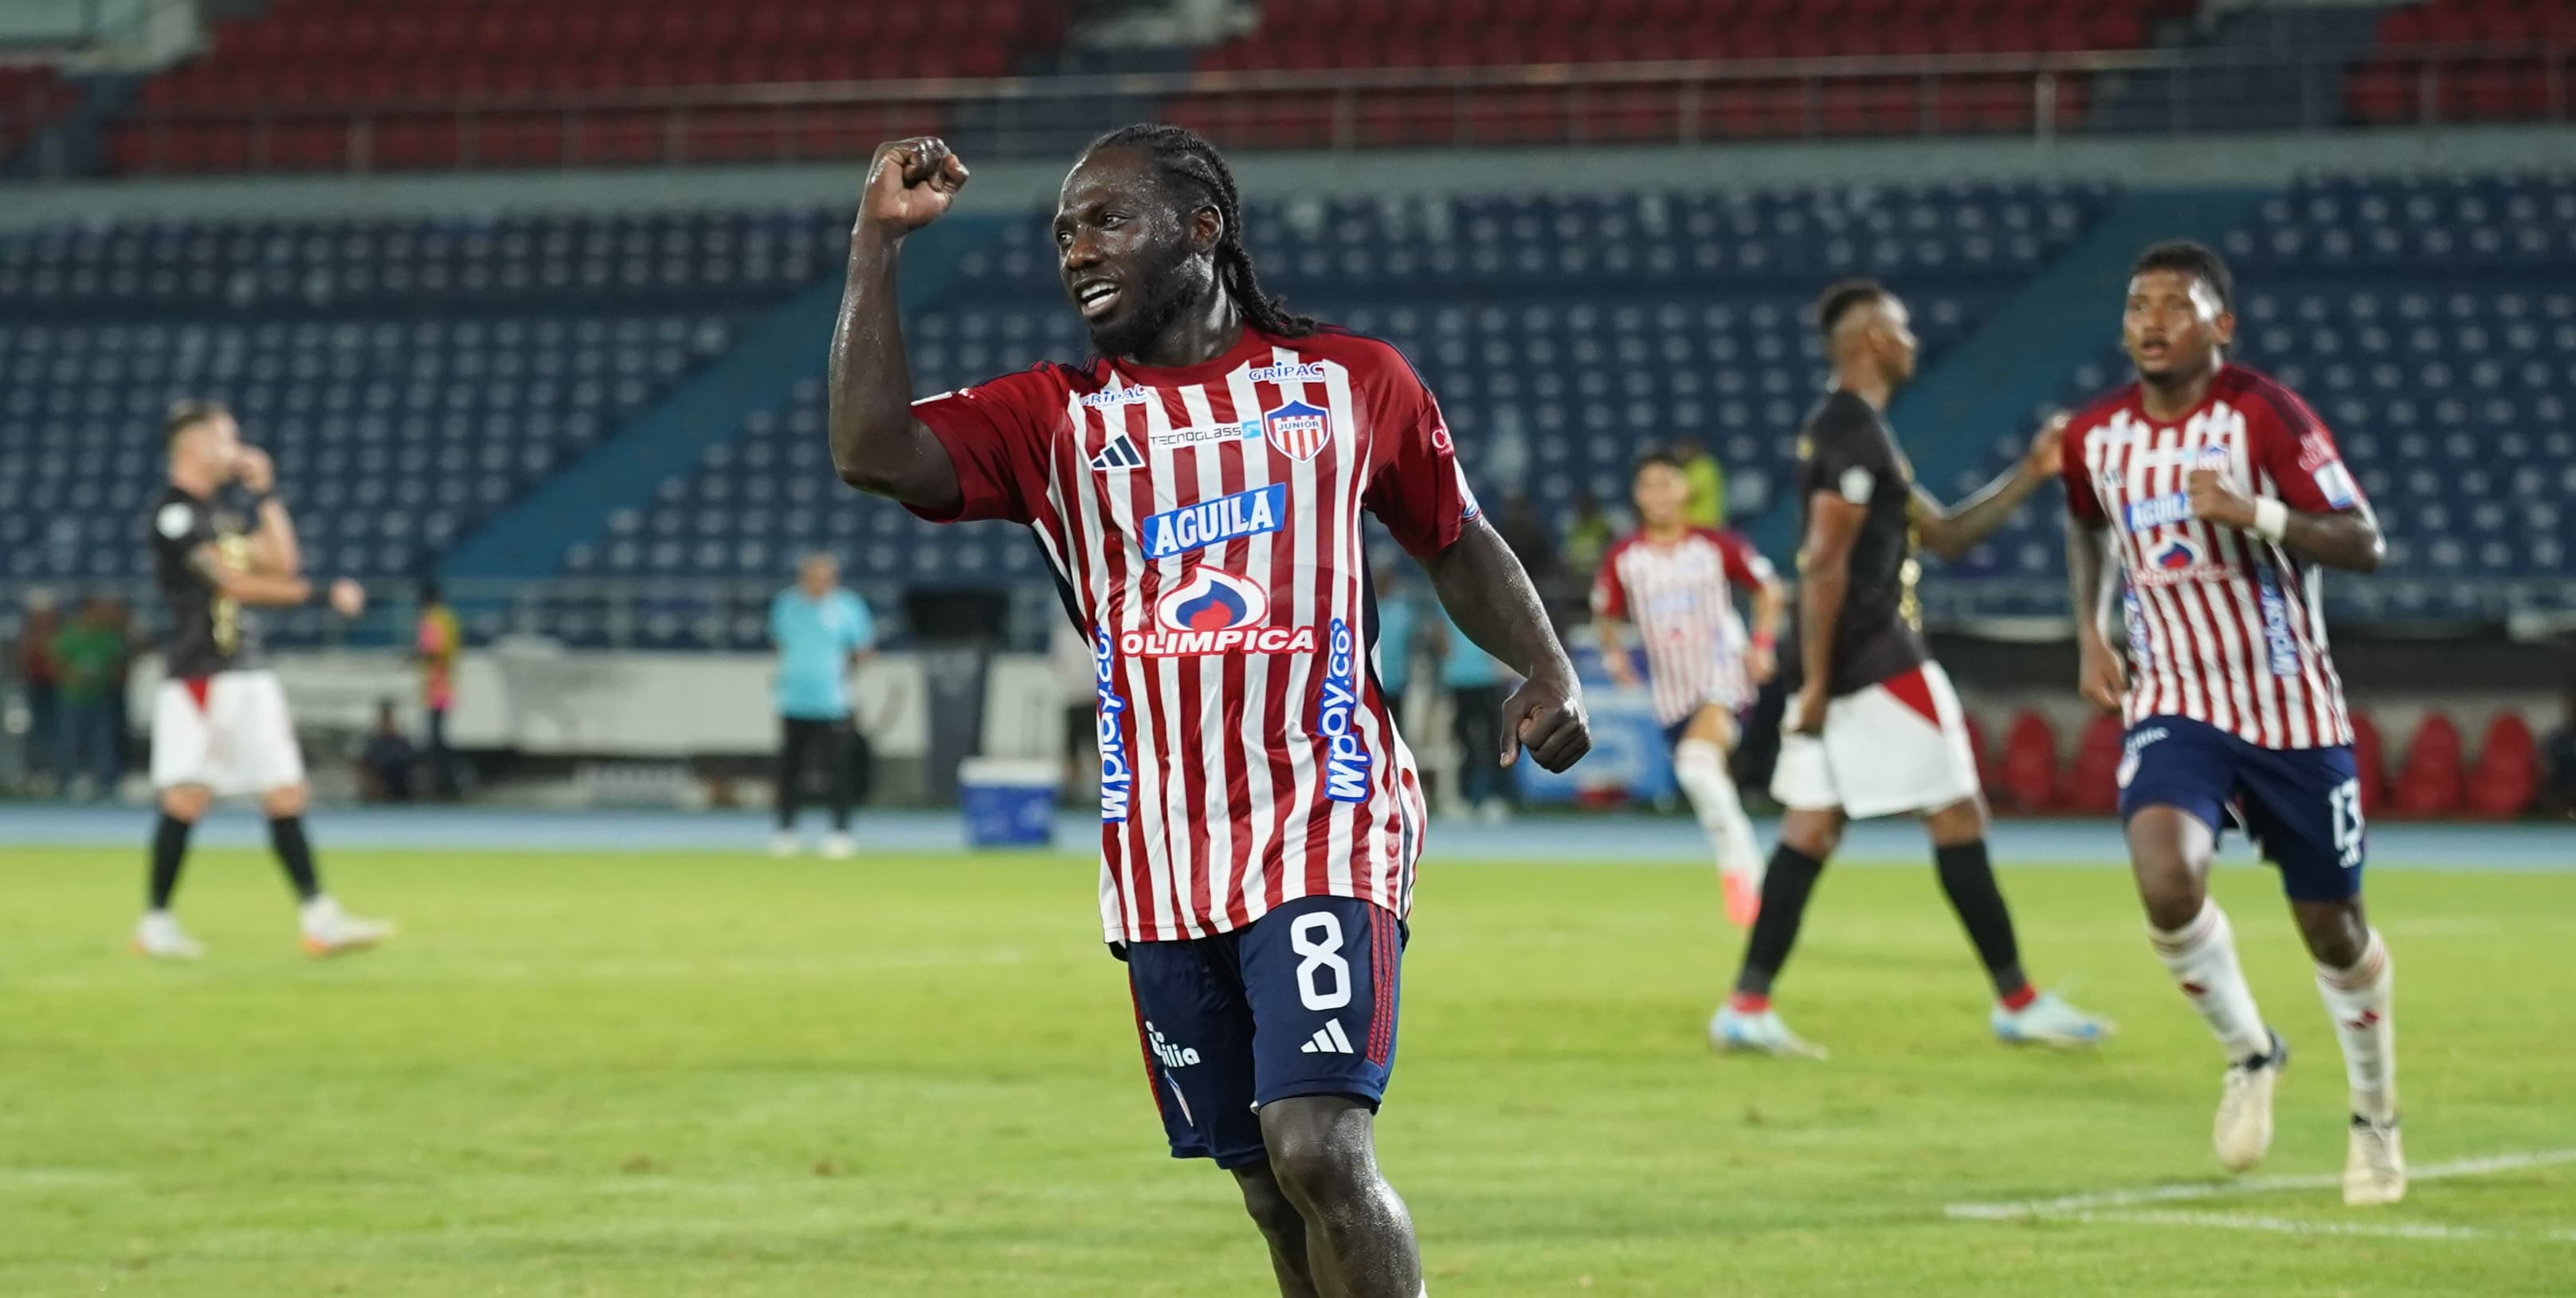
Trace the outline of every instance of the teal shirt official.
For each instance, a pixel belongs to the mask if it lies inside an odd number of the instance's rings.
[[[1442,686],[1448,689],[1482,688],[1505,684],[1506,672],[1502,664],[1476,645],[1447,613],[1445,608],[1441,611],[1449,644],[1441,665]]]
[[[865,603],[846,590],[833,590],[818,600],[807,596],[800,587],[791,587],[777,594],[770,609],[770,635],[779,652],[775,689],[776,704],[781,717],[809,720],[839,720],[851,715],[848,678],[851,653],[873,647],[873,621]]]

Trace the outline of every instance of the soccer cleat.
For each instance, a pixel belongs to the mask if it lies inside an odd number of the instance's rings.
[[[1990,1013],[1991,1029],[1999,1041],[2009,1045],[2034,1044],[2062,1048],[2093,1046],[2117,1033],[2112,1022],[2079,1010],[2053,994],[2044,993],[2016,1012],[1997,1004]]]
[[[391,922],[350,915],[340,909],[336,903],[325,899],[310,907],[302,923],[302,946],[309,956],[324,957],[367,950],[391,938],[396,928]]]
[[[2224,1074],[2222,1094],[2213,1126],[2213,1146],[2221,1166],[2232,1172],[2243,1172],[2259,1164],[2268,1150],[2273,1134],[2272,1100],[2277,1079],[2290,1060],[2286,1045],[2274,1032],[2269,1052],[2232,1064]]]
[[[1825,1059],[1827,1051],[1792,1034],[1775,1010],[1765,1009],[1757,1013],[1747,1013],[1726,1005],[1713,1017],[1709,1030],[1712,1044],[1722,1050],[1733,1053],[1753,1053],[1785,1058]]]
[[[1738,871],[1720,871],[1725,913],[1729,923],[1739,928],[1749,929],[1758,917],[1761,901],[1761,882],[1753,873]]]
[[[772,836],[769,847],[769,852],[772,857],[784,859],[799,855],[802,850],[801,841],[792,832],[781,831]]]
[[[195,961],[203,958],[205,951],[202,945],[186,935],[171,914],[146,914],[139,923],[132,938],[132,947],[137,953],[157,960],[178,961]]]
[[[839,860],[848,859],[854,855],[855,848],[852,836],[846,832],[835,832],[826,836],[822,841],[819,854],[826,859]]]
[[[2356,1113],[2351,1119],[2347,1163],[2342,1177],[2344,1204],[2355,1207],[2388,1205],[2402,1201],[2408,1184],[2398,1126],[2394,1120],[2378,1124]]]

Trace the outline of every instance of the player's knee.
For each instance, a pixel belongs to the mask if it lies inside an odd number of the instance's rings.
[[[1819,861],[1827,860],[1838,847],[1843,835],[1843,828],[1836,817],[1826,814],[1792,812],[1781,822],[1780,841],[1800,853]]]
[[[1324,1205],[1339,1202],[1364,1188],[1375,1174],[1365,1109],[1337,1097],[1322,1103],[1287,1101],[1264,1108],[1263,1135],[1272,1171],[1291,1204]]]
[[[163,790],[160,796],[160,805],[165,815],[182,822],[192,824],[201,819],[211,804],[210,790],[196,786],[180,786]]]
[[[2150,923],[2164,932],[2177,932],[2193,922],[2205,906],[2206,896],[2199,878],[2191,872],[2182,870],[2164,870],[2151,873],[2142,868],[2138,873],[2137,880],[2143,908]]]
[[[2368,946],[2369,930],[2356,904],[2343,902],[2294,901],[2293,912],[2306,946],[2317,963],[2335,969],[2348,969],[2360,963]]]
[[[309,801],[309,786],[299,783],[270,790],[262,796],[263,811],[269,819],[279,819],[302,815]]]
[[[1973,795],[1934,811],[1924,819],[1927,833],[1938,846],[1951,846],[1969,844],[1985,837],[1987,830],[1986,809],[1981,798]]]
[[[1266,1164],[1237,1170],[1235,1174],[1242,1192],[1247,1212],[1263,1235],[1275,1244],[1294,1246],[1303,1236],[1304,1222],[1296,1206],[1287,1196],[1273,1170]]]

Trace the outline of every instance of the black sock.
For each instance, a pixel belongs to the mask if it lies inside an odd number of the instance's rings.
[[[1940,885],[1979,954],[1999,997],[2015,997],[2029,986],[2020,966],[2015,933],[2008,908],[1997,887],[1983,838],[1969,843],[1935,848],[1935,858]]]
[[[272,818],[269,823],[273,848],[300,901],[310,902],[322,892],[300,815]]]
[[[1749,937],[1734,991],[1745,995],[1768,996],[1774,979],[1786,961],[1795,942],[1807,901],[1825,863],[1784,843],[1776,848],[1768,865],[1762,891],[1761,906]]]
[[[156,911],[166,910],[179,880],[192,830],[192,823],[175,818],[165,812],[157,823],[151,850],[148,901],[149,909]]]

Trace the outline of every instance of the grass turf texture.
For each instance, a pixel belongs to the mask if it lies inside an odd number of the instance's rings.
[[[250,852],[202,852],[179,905],[213,955],[202,967],[153,967],[123,952],[142,852],[0,850],[0,1295],[321,1295],[1254,1295],[1270,1293],[1263,1253],[1221,1173],[1163,1157],[1119,969],[1092,940],[1091,869],[1056,857],[777,863],[766,859],[328,853],[324,865],[352,904],[401,917],[406,935],[385,952],[320,964],[299,955],[275,867]],[[2009,870],[2031,969],[2126,1028],[2098,1055],[2008,1051],[1988,1041],[1981,980],[1926,868],[1829,871],[1780,1002],[1796,1027],[1836,1052],[1827,1065],[1712,1057],[1702,1027],[1737,952],[1708,872],[1680,867],[1476,867],[1433,861],[1408,966],[1397,1084],[1380,1131],[1386,1168],[1417,1214],[1434,1295],[2544,1295],[2575,1286],[2576,1166],[2422,1183],[2400,1209],[2351,1214],[2325,1189],[2174,1204],[2310,1223],[2479,1227],[2480,1239],[2296,1236],[2136,1223],[1945,1221],[1943,1204],[2216,1179],[2206,1134],[2221,1061],[2144,946],[2126,879],[2111,870]],[[2397,960],[2408,1152],[2418,1164],[2576,1145],[2563,953],[2576,943],[2576,875],[2382,872],[2372,889]],[[2344,1084],[2333,1040],[2269,875],[2233,868],[2219,878],[2262,1004],[2297,1047],[2268,1174],[2334,1173],[2343,1155]]]

